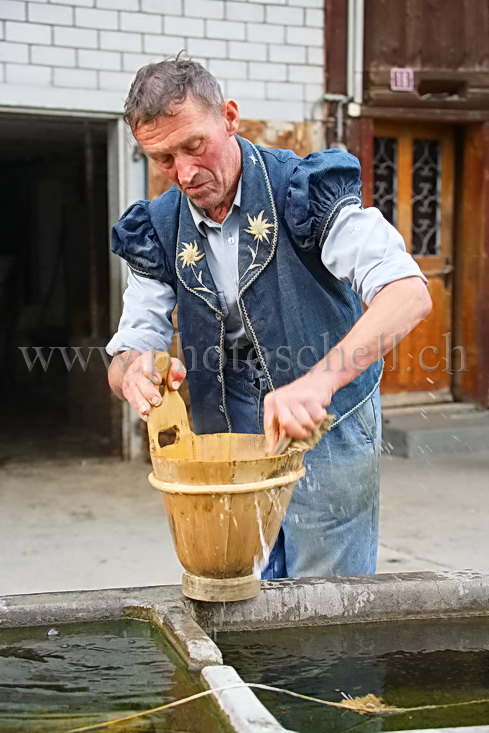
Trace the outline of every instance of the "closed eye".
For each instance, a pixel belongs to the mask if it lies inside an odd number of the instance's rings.
[[[156,155],[154,156],[150,156],[154,163],[165,168],[170,168],[173,164],[173,155]]]
[[[198,139],[190,141],[185,145],[185,149],[189,152],[193,154],[200,152],[202,147],[204,143],[203,139]]]

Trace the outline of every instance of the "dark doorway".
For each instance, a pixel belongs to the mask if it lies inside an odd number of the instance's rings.
[[[109,338],[109,305],[107,179],[107,122],[50,116],[0,114],[0,147],[2,223],[0,242],[0,457],[3,461],[112,454],[120,451],[119,440],[112,434],[113,406],[106,380],[107,359],[103,347]]]

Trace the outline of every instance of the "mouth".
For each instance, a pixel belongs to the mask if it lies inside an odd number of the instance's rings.
[[[196,193],[202,190],[207,184],[207,182],[205,182],[194,186],[190,186],[186,187],[185,192],[186,195],[191,195]]]

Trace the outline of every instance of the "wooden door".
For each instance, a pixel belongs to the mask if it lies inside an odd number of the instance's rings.
[[[383,402],[395,404],[451,400],[451,349],[453,246],[454,159],[454,129],[447,126],[416,123],[400,125],[392,123],[378,122],[375,126],[374,151],[374,202],[384,215],[403,235],[408,252],[412,254],[427,278],[433,305],[432,313],[387,356],[382,386],[383,395],[398,395]]]

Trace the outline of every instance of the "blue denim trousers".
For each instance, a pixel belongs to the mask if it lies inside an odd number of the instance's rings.
[[[376,568],[378,540],[379,494],[379,475],[381,432],[380,397],[378,388],[374,395],[330,431],[314,449],[305,455],[306,474],[297,484],[275,545],[271,551],[267,566],[262,570],[262,578],[268,579],[291,577],[318,577],[373,574]],[[268,389],[266,379],[257,362],[234,361],[226,366],[225,373],[227,407],[234,432],[263,433],[263,401]]]

